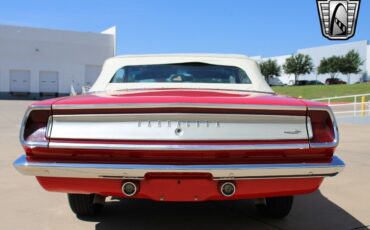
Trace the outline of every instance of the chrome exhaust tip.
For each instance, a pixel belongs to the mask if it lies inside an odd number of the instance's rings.
[[[130,197],[135,195],[138,191],[138,186],[133,182],[125,182],[124,184],[123,182],[122,189],[122,193],[126,196]]]
[[[232,182],[225,182],[221,184],[220,188],[220,192],[223,196],[228,197],[230,197],[234,195],[236,191],[236,187],[234,183]]]

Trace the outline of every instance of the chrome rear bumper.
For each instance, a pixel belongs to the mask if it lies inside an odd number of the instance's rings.
[[[345,166],[344,162],[339,158],[334,156],[331,163],[303,163],[281,164],[264,164],[210,165],[156,165],[134,164],[107,164],[73,163],[39,162],[29,162],[24,154],[14,162],[14,166],[21,174],[28,175],[50,177],[88,178],[130,179],[143,179],[147,173],[207,173],[211,174],[214,180],[245,179],[268,178],[299,178],[336,176]]]

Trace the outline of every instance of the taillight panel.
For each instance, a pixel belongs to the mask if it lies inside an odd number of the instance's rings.
[[[326,148],[324,147],[331,148],[336,147],[338,143],[338,130],[334,116],[330,108],[328,107],[308,107],[308,117],[311,121],[312,131],[312,137],[310,140],[310,146],[313,148]]]
[[[49,146],[49,139],[48,135],[52,129],[47,125],[52,123],[52,110],[50,105],[46,106],[33,106],[28,109],[23,120],[21,129],[20,138],[22,144],[27,154],[32,154],[33,150],[38,151],[37,149],[44,148]],[[307,128],[310,148],[332,149],[336,147],[339,139],[338,130],[333,113],[329,107],[324,106],[307,107]]]
[[[20,140],[27,153],[31,149],[35,147],[48,147],[47,130],[48,120],[51,115],[51,106],[31,106],[27,111],[24,117],[22,124],[20,135]]]

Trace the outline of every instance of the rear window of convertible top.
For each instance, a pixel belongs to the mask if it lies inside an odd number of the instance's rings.
[[[144,65],[126,66],[121,68],[116,72],[111,80],[111,83],[159,83],[163,82],[174,83],[179,83],[183,82],[192,83],[212,83],[235,84],[252,84],[246,72],[238,67],[232,66],[217,65],[201,63],[180,63],[178,64],[164,64]]]

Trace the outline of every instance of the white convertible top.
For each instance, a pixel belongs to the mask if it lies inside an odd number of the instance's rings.
[[[155,55],[130,55],[118,56],[107,59],[104,64],[100,75],[95,83],[90,90],[90,92],[115,91],[118,90],[141,89],[181,88],[186,89],[210,89],[231,90],[246,91],[273,92],[262,75],[256,62],[244,55],[224,54],[159,54]],[[191,63],[196,62],[218,65],[233,66],[243,69],[251,80],[252,84],[237,84],[205,83],[169,83],[165,82],[157,83],[109,83],[116,72],[116,71],[125,66],[140,65],[166,64],[185,63]]]

